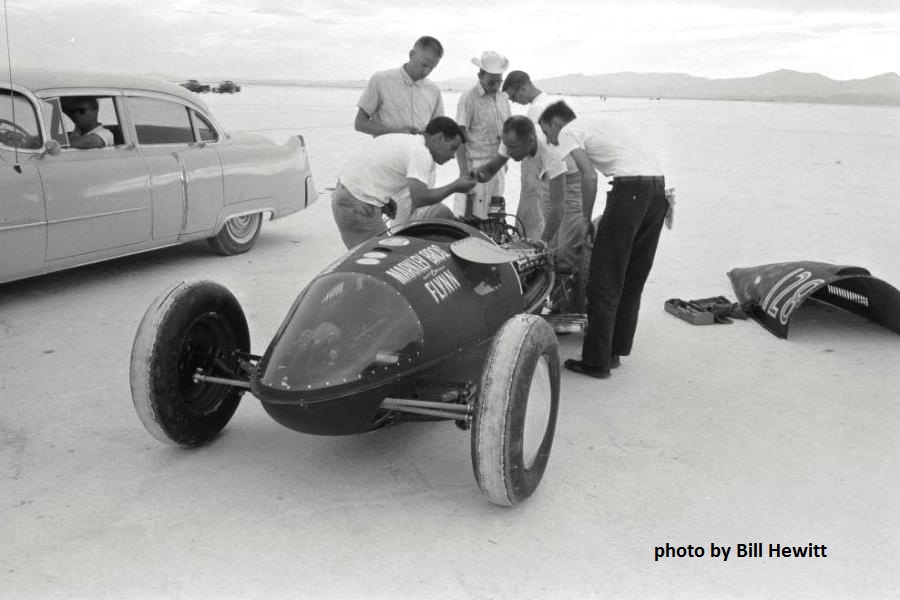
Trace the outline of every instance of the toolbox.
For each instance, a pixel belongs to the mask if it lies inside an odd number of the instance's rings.
[[[686,301],[676,298],[665,301],[665,310],[679,318],[693,325],[710,325],[716,323],[716,315],[712,312],[703,308],[699,305],[692,301]]]

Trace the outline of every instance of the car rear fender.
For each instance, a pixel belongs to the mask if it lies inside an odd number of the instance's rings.
[[[290,137],[284,145],[291,151],[302,152],[306,171],[309,175],[305,178],[305,192],[304,207],[308,207],[316,202],[318,194],[312,176],[304,137],[300,133]],[[271,218],[278,218],[278,216],[274,216]]]
[[[273,218],[279,218],[301,210],[310,205],[316,196],[305,145],[302,139],[292,136],[283,146],[264,142],[264,138],[250,134],[235,133],[230,142],[216,146],[223,163],[225,203],[225,211],[244,212],[247,205],[270,209]]]
[[[217,218],[214,230],[214,235],[219,233],[229,219],[253,214],[262,213],[264,220],[270,220],[274,218],[274,210],[270,204],[266,204],[265,199],[261,199],[234,204],[224,207]]]

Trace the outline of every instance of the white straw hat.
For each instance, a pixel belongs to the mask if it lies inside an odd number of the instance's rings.
[[[494,74],[501,74],[505,72],[508,67],[509,63],[508,59],[494,51],[484,51],[480,59],[476,58],[471,59],[473,64],[483,71]]]

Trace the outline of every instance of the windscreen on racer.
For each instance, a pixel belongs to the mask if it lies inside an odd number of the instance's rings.
[[[418,317],[403,296],[392,286],[371,276],[357,273],[333,273],[314,281],[288,317],[286,325],[273,342],[272,350],[260,378],[260,383],[270,388],[288,391],[314,390],[367,380],[397,372],[412,362],[421,349],[423,333]]]

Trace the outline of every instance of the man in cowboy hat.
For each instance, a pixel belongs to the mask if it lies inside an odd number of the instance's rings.
[[[508,59],[493,51],[484,51],[480,58],[473,58],[471,62],[478,67],[478,83],[459,98],[456,121],[465,132],[467,142],[457,151],[457,160],[461,174],[467,174],[496,156],[501,140],[503,124],[511,115],[510,101],[499,90],[509,63]],[[477,185],[468,198],[456,196],[455,211],[460,214],[485,218],[490,211],[491,197],[503,197],[505,167],[488,181]]]

